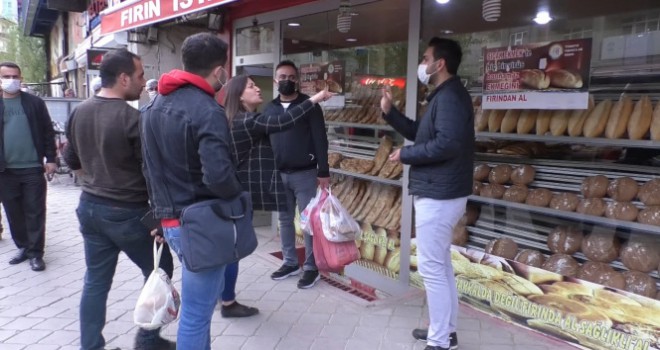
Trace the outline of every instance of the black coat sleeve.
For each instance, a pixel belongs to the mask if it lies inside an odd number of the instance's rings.
[[[389,113],[384,115],[384,119],[398,132],[404,136],[408,140],[414,141],[416,136],[419,123],[418,121],[414,121],[408,118],[400,112],[394,107],[392,107]]]
[[[320,106],[315,105],[311,113],[312,113],[309,119],[312,139],[314,147],[315,155],[317,159],[317,164],[318,170],[317,176],[320,178],[326,178],[330,176],[328,158],[328,141],[323,112]]]
[[[44,154],[47,163],[55,163],[57,155],[55,139],[55,133],[53,127],[52,121],[45,103],[43,100],[39,99],[39,103],[38,110],[41,130],[42,140],[44,147]]]

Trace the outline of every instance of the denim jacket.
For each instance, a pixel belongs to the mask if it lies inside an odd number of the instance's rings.
[[[141,116],[140,129],[143,157],[143,171],[147,182],[153,214],[157,219],[178,218],[185,207],[200,201],[217,198],[230,199],[238,195],[243,190],[237,177],[232,155],[230,130],[224,109],[208,93],[193,85],[185,85],[166,95],[158,95],[146,108]]]

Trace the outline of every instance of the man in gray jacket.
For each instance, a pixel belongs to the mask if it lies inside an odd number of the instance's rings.
[[[415,141],[413,145],[403,147],[390,155],[390,160],[410,165],[409,192],[414,196],[415,218],[419,273],[423,278],[427,296],[430,320],[426,350],[439,350],[456,349],[458,345],[456,334],[458,307],[458,297],[451,260],[450,249],[453,229],[465,211],[467,200],[472,191],[472,182],[474,143],[474,118],[471,97],[456,74],[462,58],[462,52],[459,43],[449,39],[433,38],[429,43],[418,70],[418,77],[421,83],[436,86],[427,99],[429,103],[427,110],[420,120],[414,121],[407,118],[392,106],[392,95],[388,89],[384,89],[381,105],[386,121],[406,138]],[[412,335],[418,339],[427,338],[426,330],[416,329]]]

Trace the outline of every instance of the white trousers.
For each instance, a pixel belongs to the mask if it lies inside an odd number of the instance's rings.
[[[456,331],[458,314],[458,295],[452,266],[450,249],[452,240],[452,232],[454,227],[465,213],[467,201],[467,197],[448,200],[438,200],[426,198],[414,197],[418,266],[418,270],[424,281],[428,304],[430,321],[427,341],[427,345],[449,348],[449,337],[451,333]]]

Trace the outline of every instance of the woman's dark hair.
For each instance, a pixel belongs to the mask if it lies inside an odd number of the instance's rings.
[[[224,100],[224,105],[227,117],[231,126],[233,120],[238,114],[247,112],[241,100],[241,96],[247,86],[250,76],[244,74],[233,77],[229,80],[225,88],[226,92]]]

